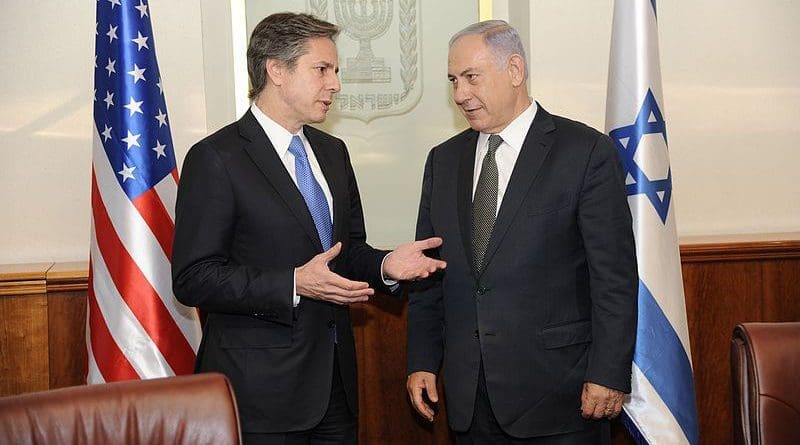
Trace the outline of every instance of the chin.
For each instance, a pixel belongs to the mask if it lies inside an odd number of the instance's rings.
[[[326,119],[326,113],[323,113],[323,114],[315,116],[314,116],[310,119],[310,123],[321,123],[325,121]]]

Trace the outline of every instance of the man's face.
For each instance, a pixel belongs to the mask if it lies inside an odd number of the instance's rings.
[[[338,55],[336,47],[333,41],[327,38],[313,38],[308,40],[306,44],[308,52],[299,58],[294,69],[287,72],[283,80],[284,101],[286,105],[289,116],[285,116],[291,126],[299,127],[305,124],[323,122],[332,103],[334,96],[340,89],[341,85],[338,78]]]
[[[498,133],[510,123],[515,113],[514,107],[517,94],[513,86],[511,74],[507,68],[508,63],[498,64],[497,58],[485,44],[482,35],[467,35],[457,40],[450,49],[448,60],[448,77],[453,87],[453,99],[474,130],[489,133]]]

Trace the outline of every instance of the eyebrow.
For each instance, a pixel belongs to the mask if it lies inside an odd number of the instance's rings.
[[[315,65],[321,65],[326,67],[327,68],[334,68],[335,72],[338,73],[339,71],[339,67],[330,62],[324,61],[325,60],[321,60],[314,63],[312,64]]]
[[[472,67],[468,67],[466,68],[456,75],[455,75],[448,73],[448,79],[451,79],[456,77],[457,76],[462,77],[472,71],[478,71],[476,68]]]

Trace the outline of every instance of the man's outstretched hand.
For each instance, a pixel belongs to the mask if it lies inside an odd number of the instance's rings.
[[[368,301],[369,297],[374,294],[374,290],[370,288],[368,283],[349,280],[331,271],[327,265],[341,252],[341,242],[337,242],[332,248],[314,257],[308,262],[295,270],[295,279],[296,291],[298,295],[305,297],[332,302],[338,304],[349,304]]]
[[[426,278],[433,273],[446,267],[446,262],[426,256],[424,253],[425,250],[437,248],[442,245],[443,240],[437,237],[433,237],[422,240],[408,243],[399,246],[386,257],[383,268],[383,273],[385,277],[398,281],[407,280],[413,280]]]

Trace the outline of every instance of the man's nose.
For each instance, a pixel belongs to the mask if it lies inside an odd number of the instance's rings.
[[[469,90],[466,86],[455,83],[453,89],[453,96],[454,102],[458,105],[462,105],[469,97]]]
[[[337,73],[335,71],[331,70],[332,74],[331,73],[331,77],[329,80],[329,89],[335,93],[338,93],[341,89],[341,83]]]

